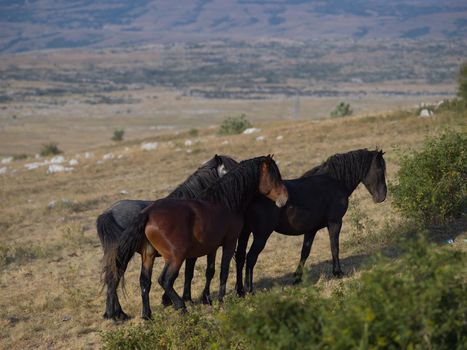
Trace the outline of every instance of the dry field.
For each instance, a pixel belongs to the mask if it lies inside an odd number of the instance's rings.
[[[430,118],[418,118],[411,112],[397,112],[388,114],[362,115],[342,119],[308,120],[256,121],[255,126],[262,129],[258,134],[217,137],[214,128],[203,128],[195,138],[186,132],[170,132],[148,137],[143,141],[156,141],[160,144],[156,150],[144,151],[139,147],[143,139],[128,141],[115,145],[97,146],[92,140],[88,149],[81,143],[74,144],[71,140],[81,134],[74,130],[69,131],[70,152],[63,154],[67,160],[75,158],[80,162],[70,173],[46,174],[47,166],[28,171],[23,167],[29,160],[8,163],[8,173],[0,176],[0,252],[1,256],[0,299],[0,347],[7,349],[37,348],[42,349],[99,348],[100,332],[122,326],[102,319],[105,301],[100,282],[101,250],[94,225],[96,216],[115,201],[123,198],[156,199],[164,196],[202,163],[216,153],[230,155],[239,160],[273,152],[285,179],[296,177],[333,154],[363,147],[372,148],[378,146],[385,150],[389,181],[394,179],[399,151],[419,147],[426,135],[436,135],[447,125],[453,128],[465,127],[465,122],[447,113]],[[372,237],[361,246],[351,245],[355,233],[347,217],[341,236],[341,256],[346,279],[355,276],[366,257],[380,250],[391,237],[378,236],[379,229],[397,222],[400,218],[392,211],[390,194],[384,203],[375,205],[362,185],[351,197],[351,211],[357,208],[368,213],[367,222],[373,222]],[[258,262],[255,272],[256,288],[269,289],[275,285],[288,286],[299,258],[302,238],[273,234]],[[337,283],[331,276],[330,252],[326,231],[317,235],[308,263],[309,277],[325,287]],[[140,323],[139,255],[130,264],[127,274],[127,298],[121,297],[122,306],[133,318],[130,323]],[[155,282],[163,264],[156,259],[151,297],[153,312],[160,312],[161,287]],[[200,259],[195,272],[193,297],[200,295],[204,279],[205,259]],[[18,144],[27,144],[37,134],[17,139]],[[234,272],[232,263],[228,291],[233,292]],[[112,152],[114,159],[102,161],[103,155]],[[218,279],[217,275],[213,282],[213,292],[217,291]],[[179,291],[183,278],[178,278],[176,286]],[[185,146],[186,139],[193,140],[193,145]],[[84,157],[85,150],[92,152],[88,159]],[[463,227],[461,237],[466,238],[467,231]],[[465,244],[461,238],[455,244]],[[258,142],[257,136],[265,136]]]

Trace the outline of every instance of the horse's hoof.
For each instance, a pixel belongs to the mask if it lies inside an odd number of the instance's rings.
[[[212,301],[210,297],[210,296],[203,295],[202,299],[202,303],[205,305],[212,305]]]
[[[142,315],[142,319],[146,320],[147,321],[153,320],[152,319],[152,315],[150,314],[146,314],[148,315]]]
[[[240,288],[236,288],[236,292],[238,297],[242,298],[244,297],[246,293],[245,294],[245,289],[242,287],[238,287]]]
[[[163,294],[162,299],[162,304],[164,307],[168,307],[168,306],[172,305],[172,301],[167,295]]]
[[[339,278],[340,278],[344,277],[344,273],[340,270],[338,271],[333,271],[333,273],[334,277]]]
[[[188,297],[183,297],[184,302],[185,302],[188,303],[186,302],[193,303],[193,301],[191,297],[192,296]]]
[[[302,278],[300,277],[295,277],[293,281],[293,285],[297,285],[301,283],[302,282]]]
[[[116,320],[119,321],[126,321],[130,319],[130,315],[129,317],[126,313],[125,314],[122,310],[117,316]]]

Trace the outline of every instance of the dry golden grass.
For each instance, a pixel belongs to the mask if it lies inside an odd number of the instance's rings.
[[[159,135],[150,139],[159,141],[159,148],[153,151],[141,151],[140,141],[124,142],[118,145],[93,148],[94,158],[79,158],[80,163],[73,172],[47,175],[44,167],[27,172],[22,165],[28,161],[15,161],[8,166],[18,171],[0,176],[0,252],[1,256],[0,299],[0,345],[4,349],[45,348],[97,348],[100,343],[99,332],[120,326],[102,319],[105,301],[100,284],[100,268],[101,250],[94,225],[96,216],[115,201],[123,198],[144,199],[156,199],[164,196],[202,163],[216,153],[230,155],[239,160],[273,152],[285,179],[296,177],[333,154],[363,147],[373,148],[379,146],[385,150],[389,181],[393,179],[397,166],[397,150],[418,147],[426,136],[439,133],[446,125],[456,128],[465,126],[465,121],[448,114],[422,119],[404,111],[395,114],[315,121],[282,121],[255,123],[263,130],[258,134],[223,137],[216,136],[214,129],[203,129],[197,137],[189,137],[188,133]],[[289,237],[273,234],[259,259],[255,272],[256,287],[268,289],[276,284],[288,286],[299,258],[302,237]],[[327,289],[338,283],[330,277],[330,251],[326,232],[320,232],[316,239],[307,265],[312,269],[308,276]],[[386,243],[377,239],[363,251],[348,244],[351,228],[346,220],[341,237],[341,255],[344,271],[349,279],[358,270],[366,255],[371,255]],[[386,202],[375,206],[365,188],[359,187],[350,200],[369,213],[368,217],[379,227],[398,219],[390,207],[390,194]],[[135,318],[129,322],[142,322],[139,318],[141,304],[138,278],[140,260],[138,255],[130,264],[126,277],[127,285],[127,298],[121,297],[122,307]],[[155,264],[151,297],[153,312],[158,312],[162,292],[156,281],[161,269],[160,258]],[[193,297],[199,296],[204,282],[205,258],[198,262],[193,283]],[[123,157],[96,164],[103,154],[109,152]],[[232,294],[234,282],[234,264],[232,263],[228,289]],[[188,137],[195,142],[190,148],[183,144]],[[213,291],[217,292],[218,278],[217,273],[213,283]],[[180,291],[183,278],[178,278],[176,288]],[[258,135],[266,136],[264,141],[255,141]],[[59,203],[49,209],[49,203],[54,200]],[[119,193],[123,190],[129,191],[125,196]],[[280,135],[284,136],[282,140],[275,139]]]

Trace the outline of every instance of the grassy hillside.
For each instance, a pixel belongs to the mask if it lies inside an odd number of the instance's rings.
[[[314,121],[285,121],[255,124],[262,130],[252,135],[217,136],[215,128],[201,129],[196,137],[185,133],[160,135],[156,138],[121,143],[117,145],[89,149],[89,154],[63,154],[67,161],[75,158],[79,162],[70,173],[46,174],[47,165],[28,171],[24,166],[29,160],[17,160],[7,164],[8,172],[0,176],[0,258],[1,266],[0,289],[0,342],[4,348],[95,348],[102,344],[101,331],[113,331],[140,324],[139,257],[133,260],[127,273],[127,298],[121,298],[122,306],[134,318],[123,326],[103,320],[104,298],[99,282],[101,250],[94,226],[95,218],[114,201],[124,198],[154,199],[162,197],[215,153],[230,155],[239,160],[262,154],[274,153],[284,178],[295,178],[335,153],[364,147],[373,148],[378,146],[385,150],[389,182],[394,179],[400,154],[412,148],[419,148],[426,136],[438,134],[446,128],[466,130],[466,112],[455,112],[447,110],[429,118],[416,118],[414,110],[375,116],[360,116]],[[398,228],[401,220],[391,207],[391,193],[383,204],[375,205],[364,188],[360,187],[352,196],[350,213],[346,216],[341,236],[341,254],[345,284],[359,278],[363,263],[376,253],[388,249],[403,230]],[[255,272],[257,289],[279,293],[281,287],[291,291],[292,274],[299,259],[302,237],[286,237],[274,233],[259,259]],[[330,252],[327,233],[320,231],[313,245],[307,278],[326,295],[340,289],[341,282],[331,278]],[[451,248],[465,251],[466,226],[462,221],[438,231],[440,239],[458,236]],[[200,294],[204,280],[205,263],[202,258],[196,268],[193,289],[194,298]],[[159,305],[162,289],[154,282],[151,294],[153,313],[173,314],[171,310],[162,311]],[[143,151],[140,146],[143,141],[158,141],[157,150]],[[162,263],[156,260],[154,276],[160,272]],[[234,280],[232,273],[227,290],[232,294]],[[217,290],[217,273],[213,283],[214,295]],[[180,290],[182,278],[176,281],[176,289]],[[209,309],[203,308],[201,315],[209,315]],[[202,308],[196,305],[189,312]],[[232,295],[232,306],[237,301]]]

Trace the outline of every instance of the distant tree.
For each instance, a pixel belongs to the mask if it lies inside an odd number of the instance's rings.
[[[459,85],[458,90],[458,96],[467,102],[467,62],[464,62],[460,67],[458,77],[458,81]]]

